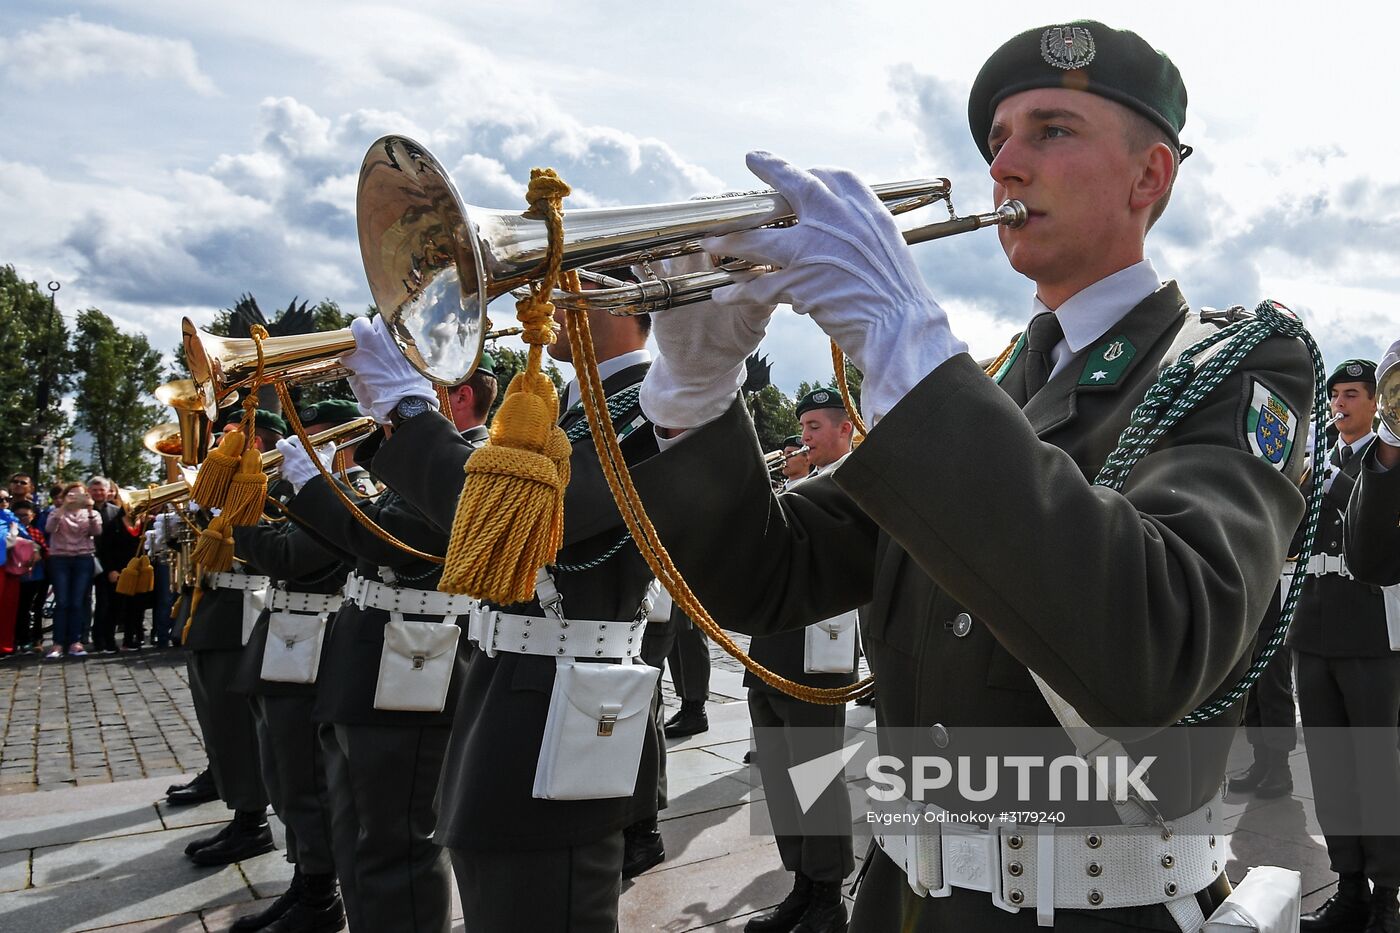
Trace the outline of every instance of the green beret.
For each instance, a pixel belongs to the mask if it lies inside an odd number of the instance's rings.
[[[796,448],[801,448],[803,445],[802,440],[800,435],[794,434],[784,439],[781,446],[785,448],[791,447]]]
[[[289,430],[286,422],[280,415],[270,411],[259,409],[255,413],[255,427],[268,430],[285,437]],[[221,429],[226,430],[237,425],[243,418],[242,408],[228,410],[221,419]]]
[[[303,424],[325,424],[329,426],[336,426],[361,417],[361,410],[356,402],[344,399],[328,399],[315,404],[302,407],[298,412],[298,417]]]
[[[973,140],[989,163],[993,159],[987,141],[997,104],[1012,95],[1037,88],[1064,88],[1085,91],[1110,99],[1143,115],[1162,129],[1185,158],[1191,147],[1180,147],[1179,134],[1186,117],[1187,93],[1178,70],[1169,58],[1131,31],[1113,29],[1097,21],[1081,20],[1069,23],[1046,26],[1026,31],[1006,42],[984,64],[973,85],[969,100],[968,113]]]
[[[1377,381],[1376,371],[1378,365],[1373,361],[1361,359],[1350,359],[1339,364],[1329,377],[1326,383],[1326,388],[1329,392],[1337,382],[1359,382],[1368,383],[1374,386]]]
[[[476,368],[486,370],[495,376],[496,362],[494,358],[488,350],[483,350]]]
[[[807,411],[818,409],[839,409],[844,410],[845,406],[839,390],[825,388],[818,388],[809,392],[798,401],[796,407],[796,414],[799,419]]]

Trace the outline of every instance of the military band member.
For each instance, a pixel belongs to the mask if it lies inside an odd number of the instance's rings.
[[[224,865],[269,851],[275,846],[266,817],[268,798],[263,782],[254,716],[246,697],[232,690],[243,657],[245,603],[250,593],[267,587],[268,577],[250,573],[236,561],[231,572],[205,574],[202,593],[185,637],[191,693],[218,795],[234,813],[234,819],[214,836],[193,841],[184,851],[198,865]],[[286,433],[286,422],[276,413],[258,409],[251,442],[259,452],[269,452]],[[224,418],[223,430],[235,427],[243,415],[242,409],[231,409]]]
[[[807,477],[812,471],[813,466],[808,454],[800,451],[804,445],[802,435],[798,434],[787,437],[783,444],[784,458],[780,472],[782,479],[779,490],[786,488],[787,484]]]
[[[1302,591],[1287,643],[1294,651],[1299,705],[1307,748],[1318,817],[1326,839],[1331,868],[1339,877],[1337,892],[1318,909],[1302,917],[1303,931],[1400,931],[1400,838],[1393,834],[1396,820],[1380,818],[1400,797],[1400,759],[1395,740],[1380,742],[1363,726],[1394,729],[1400,712],[1400,655],[1392,651],[1382,591],[1353,578],[1343,556],[1343,529],[1349,500],[1367,452],[1375,438],[1372,426],[1376,411],[1376,365],[1369,360],[1348,360],[1339,365],[1326,382],[1339,440],[1318,467],[1325,470],[1325,493],[1314,555],[1306,567],[1299,567]],[[1375,835],[1359,835],[1361,826],[1375,826]]]
[[[467,599],[436,592],[443,565],[412,556],[358,523],[296,442],[279,445],[285,456],[283,475],[298,488],[287,509],[327,548],[355,567],[329,633],[319,674],[313,718],[326,725],[321,731],[331,798],[334,858],[353,933],[447,933],[450,927],[451,876],[446,853],[431,838],[438,819],[437,793],[457,696],[462,688],[468,648],[465,637],[458,640],[442,711],[392,709],[377,692],[383,664],[392,648],[386,631],[399,620],[464,625],[470,612]],[[372,413],[387,429],[403,418],[428,416],[469,450],[485,442],[484,420],[497,391],[494,375],[487,368],[449,391],[451,421],[436,414],[440,404],[431,387]],[[446,552],[447,535],[411,503],[389,490],[372,500],[357,500],[357,505],[384,530],[419,552],[440,555]],[[367,463],[382,436],[376,435],[361,443],[356,457]],[[422,606],[421,611],[395,610],[398,605]],[[319,451],[324,463],[330,452]]]
[[[646,731],[633,796],[591,799],[542,799],[532,795],[556,670],[553,648],[530,654],[503,639],[493,654],[478,650],[472,657],[462,691],[442,788],[442,813],[435,838],[451,850],[467,930],[529,930],[545,933],[615,933],[624,853],[623,829],[656,816],[658,736],[653,728]],[[610,631],[630,629],[612,622],[636,622],[653,575],[631,542],[603,477],[574,383],[563,397],[560,424],[572,440],[571,477],[565,496],[564,543],[552,572],[565,619],[607,622]],[[423,511],[445,533],[452,525],[469,449],[437,419],[424,416],[404,420],[377,453],[370,467],[376,476]],[[649,365],[646,317],[615,317],[599,312],[589,316],[610,413],[629,464],[656,454],[655,437],[636,403],[636,389]],[[344,358],[360,401],[365,407],[393,406],[416,378],[380,324],[373,333],[356,333],[357,344],[379,352]],[[536,600],[519,606],[495,607],[505,624],[555,626]],[[549,351],[558,360],[571,358],[563,335]],[[597,661],[617,661],[626,647],[615,643]],[[523,648],[549,639],[519,640]]]
[[[266,930],[273,933],[331,933],[344,927],[344,910],[337,887],[331,841],[331,810],[325,768],[313,712],[317,683],[263,678],[271,613],[281,611],[302,619],[328,615],[339,607],[345,578],[351,569],[294,520],[282,522],[234,529],[235,554],[252,572],[269,575],[274,584],[246,647],[235,689],[248,695],[253,707],[265,787],[274,811],[286,826],[287,858],[295,866],[291,887],[262,911],[235,920],[232,931]],[[355,402],[333,399],[303,408],[299,414],[308,434],[315,434],[360,416]]]
[[[1389,586],[1400,584],[1400,469],[1400,438],[1384,421],[1377,430],[1378,437],[1365,456],[1352,501],[1347,510],[1345,545],[1349,569],[1360,580],[1374,585]],[[1385,373],[1400,364],[1400,341],[1396,341],[1382,359],[1378,372]]]
[[[1313,385],[1309,352],[1300,340],[1270,336],[1141,458],[1120,492],[1090,484],[1172,351],[1214,332],[1144,257],[1144,237],[1166,204],[1181,156],[1186,93],[1175,65],[1136,35],[1091,21],[1034,29],[1009,40],[982,66],[968,104],[973,138],[990,164],[994,199],[1019,198],[1030,211],[1026,225],[998,230],[1011,267],[1036,284],[1027,337],[992,380],[972,358],[923,282],[893,221],[864,184],[842,170],[803,172],[763,152],[750,155],[749,165],[796,209],[798,224],[719,237],[707,250],[780,268],[719,292],[709,315],[688,309],[654,315],[659,355],[643,387],[643,404],[665,445],[659,470],[637,481],[667,548],[717,620],[759,634],[800,627],[868,602],[869,663],[880,687],[881,750],[891,727],[912,727],[955,756],[963,729],[1060,725],[1032,671],[1093,727],[1119,737],[1135,760],[1149,753],[1182,775],[1155,795],[1162,821],[1213,825],[1232,730],[1167,727],[1234,685],[1243,670],[1305,503],[1297,487]],[[947,896],[922,898],[892,855],[877,849],[855,902],[852,931],[1019,930],[1197,929],[1224,893],[1223,862],[1201,859],[1188,882],[1175,861],[1130,854],[1126,842],[1100,885],[1071,898],[975,870],[986,859],[942,860]],[[839,468],[774,498],[737,386],[779,300],[814,319],[864,373],[861,407],[872,432]],[[1056,847],[1131,839],[1081,824],[1054,829]],[[1153,881],[1151,902],[1124,903],[1127,879]],[[1121,822],[1115,808],[1095,803],[1091,824],[1110,828]],[[1040,849],[1020,842],[1018,872],[1034,870]],[[992,836],[972,834],[967,844],[992,853]],[[1238,704],[1216,720],[1238,723]]]
[[[845,723],[845,706],[811,704],[789,696],[746,671],[747,700],[754,731],[755,753],[782,864],[794,877],[792,890],[777,907],[746,922],[745,933],[840,933],[848,922],[840,886],[855,865],[851,834],[831,834],[830,826],[850,826],[850,806],[844,782],[834,782],[806,812],[801,811],[787,769],[841,747]],[[797,402],[796,413],[803,430],[801,439],[815,478],[832,469],[851,451],[853,426],[839,392],[817,388]],[[754,635],[749,651],[752,659],[780,676],[815,688],[845,687],[856,682],[856,640],[850,636],[850,665],[847,672],[808,673],[805,663],[807,630],[797,629],[769,635]],[[824,821],[824,834],[804,833],[801,822],[803,818]],[[808,478],[787,479],[785,492],[799,489]],[[791,739],[793,730],[800,730],[809,739],[799,744]]]
[[[664,724],[664,737],[668,739],[682,738],[708,731],[709,726],[706,705],[708,700],[711,669],[709,641],[702,630],[677,607],[673,605],[670,621],[675,633],[674,642],[666,659],[674,689],[680,701],[680,708]]]

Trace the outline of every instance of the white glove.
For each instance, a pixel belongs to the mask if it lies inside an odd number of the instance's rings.
[[[719,417],[727,410],[745,379],[747,357],[759,346],[774,309],[771,304],[759,305],[731,302],[723,307],[704,302],[652,314],[653,332],[659,352],[643,381],[640,396],[641,409],[653,423],[663,427],[685,429],[701,426]],[[697,253],[655,264],[661,276],[711,269],[709,258]]]
[[[340,362],[351,371],[348,381],[363,413],[383,424],[390,423],[390,415],[402,399],[413,396],[427,399],[432,410],[439,410],[440,406],[432,384],[409,364],[389,333],[382,315],[372,319],[356,318],[350,325],[357,349],[340,357]]]
[[[711,255],[735,257],[782,268],[747,282],[715,291],[715,304],[789,302],[798,313],[810,315],[863,372],[862,400],[866,421],[873,424],[929,372],[968,347],[952,333],[946,316],[924,284],[892,215],[861,180],[844,169],[817,169],[807,173],[761,150],[747,155],[749,170],[781,193],[800,219],[794,227],[757,229],[709,239],[702,244]]]
[[[282,453],[284,459],[280,469],[281,476],[292,485],[294,492],[298,492],[309,481],[319,475],[319,470],[302,446],[299,438],[293,437],[277,441],[276,449]],[[335,453],[335,444],[327,443],[315,449],[315,455],[325,467],[328,472],[331,468]]]
[[[156,555],[161,549],[161,544],[158,539],[158,533],[154,528],[144,533],[146,545],[146,553],[149,555]]]

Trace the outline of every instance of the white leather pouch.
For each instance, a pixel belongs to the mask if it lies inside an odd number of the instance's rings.
[[[572,658],[559,658],[533,788],[535,799],[592,799],[626,797],[633,793],[650,718],[652,698],[660,671],[645,664],[576,663]]]
[[[1400,651],[1400,585],[1393,585],[1382,588],[1390,647],[1392,651]]]
[[[807,627],[805,631],[804,658],[804,671],[808,673],[849,673],[854,670],[858,621],[858,610],[850,611]]]
[[[315,682],[318,671],[322,645],[328,614],[307,615],[275,610],[270,615],[261,671],[261,679],[268,681],[309,684]]]
[[[248,589],[243,591],[242,608],[242,627],[241,642],[245,647],[249,642],[252,632],[261,613],[267,606],[269,595],[269,589]]]
[[[1271,866],[1258,866],[1250,869],[1243,880],[1205,923],[1202,933],[1295,933],[1299,927],[1301,892],[1300,873],[1293,870]]]
[[[386,624],[373,708],[380,710],[439,712],[443,711],[455,664],[456,650],[461,631],[456,624],[393,619]]]

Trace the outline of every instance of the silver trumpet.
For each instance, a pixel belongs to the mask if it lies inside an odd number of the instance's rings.
[[[1377,396],[1378,414],[1382,422],[1396,435],[1400,435],[1400,360],[1393,362],[1377,375]]]
[[[416,141],[393,134],[377,140],[363,160],[357,190],[357,227],[363,262],[373,297],[409,363],[433,381],[450,385],[465,379],[476,367],[486,335],[485,310],[490,301],[543,275],[548,238],[545,222],[520,210],[492,210],[464,204],[442,165]],[[772,190],[664,204],[568,211],[564,219],[562,268],[608,270],[697,251],[701,238],[796,221],[790,205]],[[555,296],[556,304],[631,313],[698,301],[729,280],[731,268],[632,285],[602,275],[603,290]],[[1020,225],[1026,217],[1024,205],[1010,201],[991,213],[958,218],[950,205],[950,181],[939,178],[873,186],[890,211],[898,213],[942,201],[948,206],[949,220],[907,232],[909,242],[919,242],[996,224]]]

